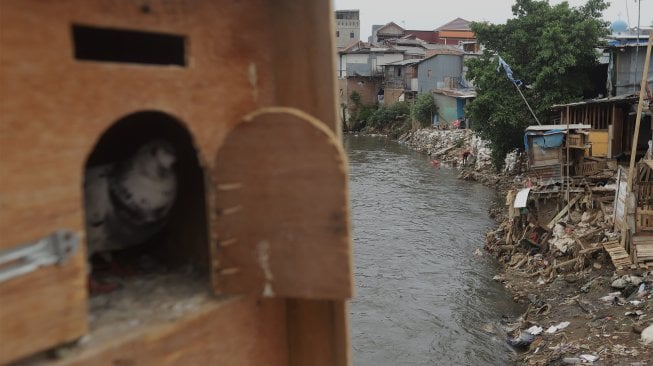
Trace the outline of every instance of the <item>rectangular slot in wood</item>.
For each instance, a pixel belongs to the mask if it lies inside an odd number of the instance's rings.
[[[119,29],[102,28],[78,25],[73,25],[72,32],[74,47],[74,55],[76,59],[97,61],[159,65],[171,65],[186,66],[186,56],[185,37],[179,35]]]

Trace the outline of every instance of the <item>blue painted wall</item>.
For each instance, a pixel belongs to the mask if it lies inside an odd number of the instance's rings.
[[[429,92],[433,89],[438,88],[438,82],[442,83],[439,88],[444,88],[444,81],[445,77],[455,77],[460,78],[462,74],[462,69],[463,63],[461,55],[437,55],[420,62],[417,66],[417,75],[419,86],[419,93],[424,93]]]

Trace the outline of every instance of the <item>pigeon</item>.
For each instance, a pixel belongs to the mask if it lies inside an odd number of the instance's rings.
[[[176,156],[173,146],[165,140],[155,139],[142,145],[133,156],[123,161],[91,167],[86,172],[84,184],[87,240],[89,261],[94,254],[102,254],[144,243],[165,226],[177,195],[177,179],[174,167]],[[91,276],[89,280],[89,288],[94,284]]]

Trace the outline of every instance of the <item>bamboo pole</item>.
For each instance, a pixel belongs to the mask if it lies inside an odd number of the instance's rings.
[[[631,152],[629,169],[627,181],[627,198],[633,191],[633,181],[635,169],[636,152],[640,126],[644,95],[646,90],[650,59],[653,39],[653,35],[649,33],[647,49],[643,70],[643,74],[641,82],[635,126],[633,135],[633,139],[631,142]],[[628,219],[628,197],[626,200],[624,227],[622,228],[621,239],[621,247],[626,248],[627,234],[629,230]],[[638,258],[632,258],[636,262]]]
[[[540,121],[538,119],[527,101],[525,97],[521,91],[518,85],[514,82],[513,83],[521,96],[532,115],[538,124],[539,125],[541,125]]]
[[[646,93],[647,79],[653,39],[653,35],[649,33],[649,37],[642,78],[640,88],[637,113],[635,127],[632,143],[628,180],[627,182],[628,186],[628,193],[632,192],[632,184],[633,182],[635,161],[639,131],[643,106],[643,101],[645,93]]]

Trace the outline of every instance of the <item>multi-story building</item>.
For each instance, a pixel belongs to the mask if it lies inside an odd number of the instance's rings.
[[[336,24],[336,45],[338,50],[343,49],[360,39],[360,29],[359,10],[335,10]]]

